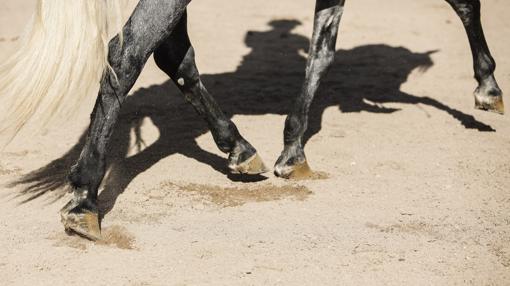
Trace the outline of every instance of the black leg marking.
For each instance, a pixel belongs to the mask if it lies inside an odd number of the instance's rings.
[[[250,174],[258,174],[266,172],[267,169],[251,144],[241,136],[235,124],[224,114],[215,100],[201,82],[199,72],[196,66],[195,59],[195,53],[190,41],[187,31],[187,26],[186,15],[184,15],[181,20],[172,33],[156,50],[154,56],[156,63],[162,70],[168,74],[184,95],[186,99],[194,108],[197,112],[208,124],[209,128],[218,147],[222,152],[229,153],[229,169],[235,173]]]
[[[286,119],[284,134],[284,149],[275,166],[275,175],[286,178],[293,177],[305,177],[312,174],[307,164],[303,148],[303,136],[307,128],[309,108],[322,80],[325,76],[327,71],[334,59],[336,42],[340,20],[343,13],[344,0],[316,0],[316,5],[314,25],[314,29],[310,46],[306,70],[306,77],[302,90],[293,107]]]
[[[503,114],[504,110],[502,96],[502,92],[498,85],[494,76],[494,72],[496,67],[496,63],[491,55],[486,41],[481,23],[480,0],[445,0],[450,4],[461,19],[467,33],[472,53],[475,77],[478,83],[478,87],[475,91],[475,107],[479,109],[491,111]]]

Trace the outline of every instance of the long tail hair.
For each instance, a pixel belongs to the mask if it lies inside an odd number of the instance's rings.
[[[38,0],[35,13],[20,39],[20,45],[12,55],[0,67],[0,150],[10,142],[27,122],[34,121],[41,128],[57,115],[67,117],[75,111],[84,98],[97,92],[98,84],[104,70],[109,67],[107,59],[108,42],[111,36],[120,31],[122,20],[121,0]]]

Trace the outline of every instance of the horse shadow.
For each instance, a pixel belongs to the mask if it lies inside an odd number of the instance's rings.
[[[103,189],[99,196],[99,204],[102,215],[107,214],[114,206],[117,198],[137,175],[145,171],[162,159],[173,154],[180,154],[211,166],[214,170],[228,175],[225,158],[201,149],[195,139],[209,131],[207,125],[195,112],[169,80],[165,83],[137,90],[125,100],[117,126],[109,144],[108,161],[108,172],[103,182]],[[309,128],[305,137],[305,142],[321,130],[322,114],[327,107],[337,106],[340,112],[368,112],[388,115],[400,110],[384,107],[386,103],[424,104],[446,112],[466,128],[481,131],[495,131],[492,127],[477,120],[472,116],[450,107],[432,98],[403,93],[400,88],[413,70],[418,69],[425,71],[433,65],[429,52],[415,53],[405,48],[379,44],[362,46],[336,52],[336,60],[323,85],[324,89],[315,100],[310,111]],[[246,34],[245,43],[251,49],[234,72],[202,75],[202,80],[227,115],[231,117],[235,114],[250,115],[275,114],[286,115],[301,88],[306,62],[305,54],[310,40],[292,32],[301,22],[294,20],[277,20],[269,23],[270,31],[251,31]],[[56,200],[65,194],[67,172],[78,158],[86,137],[85,131],[79,141],[64,155],[39,169],[25,175],[9,185],[22,187],[20,195],[27,202],[46,194],[56,194]],[[161,135],[155,142],[135,155],[128,156],[132,134],[138,147],[142,147],[141,126],[144,119],[150,119]],[[230,176],[231,180],[247,180],[243,177]]]

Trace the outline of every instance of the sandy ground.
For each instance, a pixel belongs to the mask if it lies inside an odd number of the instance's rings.
[[[404,0],[358,0],[347,2],[335,64],[313,108],[306,152],[313,169],[329,174],[327,179],[308,181],[285,181],[268,174],[266,179],[255,182],[227,174],[225,155],[218,151],[204,122],[197,116],[151,60],[126,102],[112,145],[110,169],[100,196],[105,242],[96,244],[64,234],[57,212],[70,197],[65,192],[65,174],[78,154],[94,98],[66,125],[36,132],[28,129],[0,154],[0,277],[2,285],[434,285],[510,285],[510,117],[473,110],[472,92],[475,87],[467,39],[458,19],[444,1]],[[284,115],[300,86],[312,21],[313,1],[271,0],[230,1],[217,0],[192,3],[190,9],[190,28],[204,82],[269,166],[273,164],[281,150]],[[487,0],[483,2],[483,21],[491,50],[498,63],[497,77],[503,90],[510,92],[510,3],[506,0]],[[0,4],[0,56],[15,48],[16,38],[33,9],[33,0],[2,0]]]

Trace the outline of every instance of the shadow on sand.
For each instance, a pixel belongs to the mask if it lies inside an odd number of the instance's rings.
[[[227,175],[226,159],[201,149],[195,139],[208,131],[207,125],[186,102],[171,82],[167,81],[163,84],[137,90],[125,102],[114,134],[111,139],[109,156],[109,170],[99,200],[102,215],[108,213],[113,207],[117,198],[137,175],[145,171],[165,157],[178,153],[208,165],[217,171]],[[390,114],[399,110],[383,107],[383,103],[421,104],[431,106],[449,114],[466,128],[482,131],[494,131],[492,127],[476,120],[473,116],[465,114],[429,97],[421,97],[402,92],[400,88],[414,69],[426,70],[433,65],[430,53],[414,53],[404,47],[393,47],[381,44],[360,46],[349,50],[337,50],[335,62],[323,86],[326,92],[321,92],[312,105],[309,126],[305,141],[320,131],[323,111],[329,106],[337,106],[341,112],[366,112]],[[229,73],[201,75],[203,82],[214,95],[226,114],[230,116],[235,115],[286,114],[302,84],[306,60],[303,55],[310,40],[291,31],[301,23],[294,20],[278,20],[270,22],[271,30],[260,32],[247,32],[245,44],[253,50],[244,58],[235,72]],[[63,195],[68,170],[77,160],[85,139],[84,133],[80,140],[66,154],[43,167],[23,176],[10,185],[23,187],[21,194],[26,202],[48,193]],[[141,122],[148,117],[159,130],[160,136],[157,141],[135,155],[128,157],[130,134],[135,133],[137,145],[143,143],[140,134]],[[233,180],[244,179],[237,177],[229,177]]]

